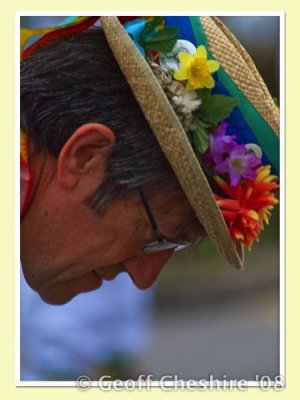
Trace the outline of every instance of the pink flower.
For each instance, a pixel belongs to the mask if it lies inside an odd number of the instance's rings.
[[[215,168],[216,173],[221,174],[228,174],[230,179],[231,186],[237,186],[239,182],[242,178],[253,180],[256,176],[256,168],[261,164],[261,160],[257,156],[253,154],[248,154],[247,148],[243,145],[236,145],[229,154],[222,162],[216,163]]]
[[[216,131],[209,135],[209,148],[204,155],[203,159],[206,165],[213,167],[215,173],[229,176],[231,186],[237,186],[242,178],[253,180],[256,175],[256,169],[261,163],[261,159],[254,154],[249,152],[245,145],[237,143],[235,135],[226,135],[226,131],[229,123],[222,122],[216,130]]]
[[[229,123],[222,122],[216,130],[216,131],[209,135],[209,149],[204,156],[204,160],[207,165],[211,165],[215,164],[220,163],[224,160],[224,156],[229,155],[233,148],[234,148],[238,145],[235,140],[236,136],[232,135],[226,135],[226,131]]]

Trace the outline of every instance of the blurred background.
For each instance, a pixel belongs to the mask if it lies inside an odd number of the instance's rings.
[[[207,239],[199,248],[179,252],[162,272],[158,281],[150,290],[138,291],[123,273],[113,282],[105,282],[104,287],[101,291],[81,295],[67,305],[59,307],[46,305],[27,285],[22,277],[21,288],[21,380],[75,380],[78,375],[87,374],[95,379],[104,374],[123,379],[134,378],[141,374],[153,374],[157,380],[164,375],[177,375],[183,379],[193,379],[208,378],[211,373],[216,378],[254,379],[256,374],[273,377],[279,374],[279,211],[277,207],[272,216],[270,224],[261,235],[259,245],[254,245],[252,252],[247,254],[245,270],[237,271],[224,264]],[[264,16],[220,17],[248,51],[267,85],[273,97],[279,99],[279,17]],[[64,17],[21,17],[21,26],[51,26],[62,21]]]

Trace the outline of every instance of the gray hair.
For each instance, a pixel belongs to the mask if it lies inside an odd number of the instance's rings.
[[[89,122],[98,122],[106,125],[116,133],[116,141],[107,166],[105,180],[86,201],[86,205],[99,212],[110,199],[120,196],[127,196],[137,189],[149,184],[156,191],[163,191],[172,186],[177,187],[177,180],[170,166],[160,148],[128,85],[115,60],[101,29],[98,28],[56,39],[46,45],[42,45],[32,54],[21,62],[21,128],[44,150],[57,157],[68,138],[82,125]]]

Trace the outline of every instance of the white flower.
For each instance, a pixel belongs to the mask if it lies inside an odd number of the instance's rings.
[[[185,114],[191,113],[197,109],[201,104],[201,100],[198,96],[196,91],[190,91],[184,90],[181,95],[176,95],[172,97],[172,102],[175,107],[180,109],[183,113],[187,113]]]
[[[185,88],[185,91],[182,96],[182,103],[186,109],[191,111],[192,112],[196,110],[201,104],[202,102],[200,98],[198,96],[196,91],[187,91]]]
[[[182,125],[185,131],[187,132],[191,129],[193,117],[192,113],[200,106],[202,102],[198,95],[196,91],[192,90],[188,90],[183,83],[178,81],[174,80],[171,72],[164,70],[161,66],[156,63],[149,61],[149,63],[164,92],[169,100]]]

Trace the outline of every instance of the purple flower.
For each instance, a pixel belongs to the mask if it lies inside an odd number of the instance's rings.
[[[204,160],[207,165],[212,165],[220,163],[224,160],[224,156],[230,154],[233,149],[239,145],[235,142],[236,136],[232,135],[226,135],[226,131],[229,123],[222,122],[217,129],[213,133],[209,135],[209,149],[204,156]]]
[[[261,160],[257,156],[253,154],[248,154],[247,148],[243,145],[236,145],[232,150],[230,154],[224,160],[219,163],[216,163],[215,168],[215,172],[222,174],[228,173],[230,180],[230,184],[233,186],[237,186],[241,178],[252,179],[256,178],[256,171],[257,166],[261,164]]]
[[[261,164],[261,159],[254,154],[250,154],[245,145],[237,143],[235,135],[226,135],[226,131],[229,123],[222,122],[216,130],[216,131],[209,135],[209,148],[204,155],[204,161],[208,166],[212,166],[217,174],[228,174],[231,186],[237,186],[241,178],[252,179],[256,177],[256,167]]]

